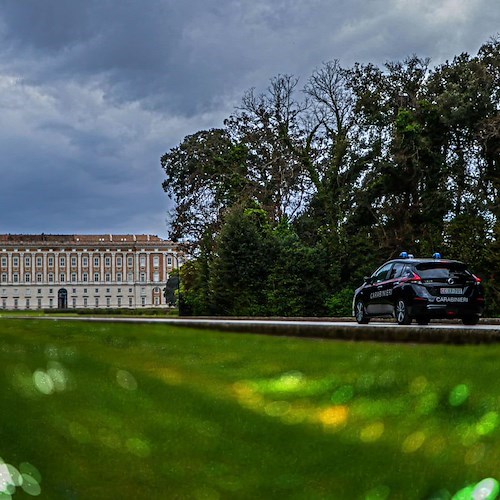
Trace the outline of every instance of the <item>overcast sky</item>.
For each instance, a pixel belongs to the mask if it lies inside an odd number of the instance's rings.
[[[331,59],[339,59],[344,67],[356,62],[371,62],[380,65],[389,60],[399,60],[413,54],[430,58],[435,65],[464,51],[474,55],[483,43],[500,31],[500,0],[17,0],[0,1],[0,233],[149,233],[167,237],[166,215],[170,203],[161,186],[164,177],[159,158],[187,135],[199,130],[220,126],[249,87],[265,88],[272,77],[280,73],[295,74],[304,84],[314,68]]]

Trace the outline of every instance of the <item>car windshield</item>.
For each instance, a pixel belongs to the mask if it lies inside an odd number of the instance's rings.
[[[447,279],[451,277],[463,276],[468,278],[471,277],[471,273],[467,270],[465,265],[461,263],[449,263],[434,262],[430,263],[424,263],[416,265],[416,269],[420,277],[424,279],[436,279],[440,278]]]

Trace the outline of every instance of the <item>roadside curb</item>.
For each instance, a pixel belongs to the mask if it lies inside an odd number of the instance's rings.
[[[75,316],[59,317],[55,316],[35,317],[17,316],[9,319],[25,319],[36,320],[128,323],[145,324],[163,324],[187,328],[206,329],[236,333],[249,333],[280,336],[290,336],[302,338],[311,338],[337,340],[412,343],[468,344],[495,343],[500,342],[500,326],[494,325],[480,325],[472,327],[457,325],[446,324],[423,326],[414,325],[404,326],[381,322],[365,325],[350,322],[319,321],[277,320],[254,319],[188,318],[134,318],[112,317],[89,317]]]

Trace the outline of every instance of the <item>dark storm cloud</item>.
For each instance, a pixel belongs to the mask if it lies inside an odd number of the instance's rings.
[[[500,27],[500,11],[496,0],[307,0],[144,0],[4,0],[0,6],[0,175],[0,232],[147,231],[165,235],[165,217],[168,201],[161,188],[160,156],[191,132],[220,125],[248,87],[265,88],[270,78],[279,73],[293,73],[304,82],[314,68],[336,57],[347,67],[356,61],[380,64],[416,53],[437,63],[465,51],[473,53]]]

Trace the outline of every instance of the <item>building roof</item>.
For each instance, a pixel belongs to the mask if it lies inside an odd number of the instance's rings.
[[[40,234],[0,234],[0,242],[9,243],[28,243],[32,244],[37,243],[45,244],[50,243],[63,243],[67,244],[90,243],[122,243],[120,242],[141,243],[168,243],[169,241],[161,238],[156,235],[142,234],[137,235],[133,234],[46,234],[42,233]]]

